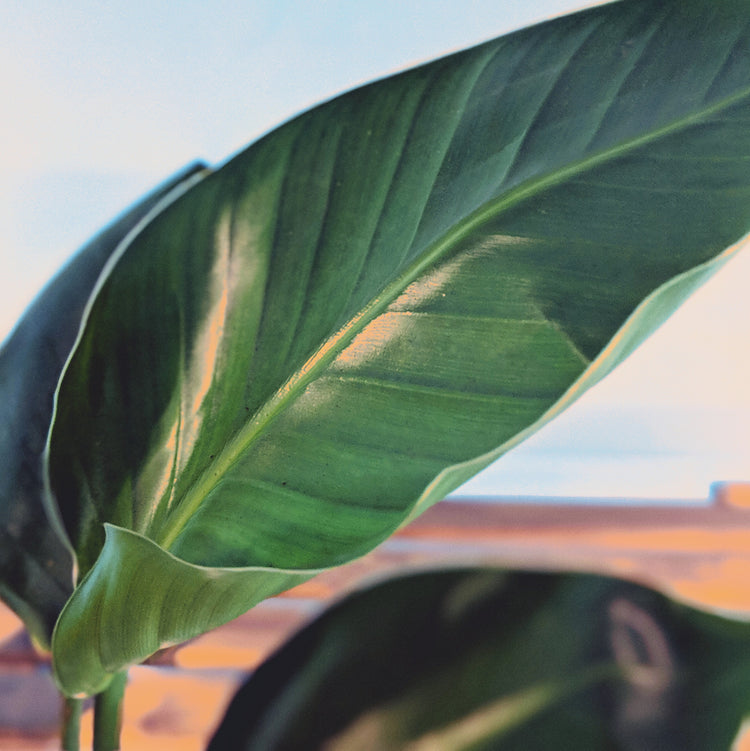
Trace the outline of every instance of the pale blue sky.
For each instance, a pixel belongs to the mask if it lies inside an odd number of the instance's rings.
[[[374,78],[582,5],[578,1],[472,0],[290,0],[113,2],[30,0],[5,0],[0,7],[0,93],[3,103],[0,138],[4,151],[0,187],[0,335],[4,337],[33,295],[75,249],[146,190],[195,158],[218,163],[284,119],[325,98]],[[750,276],[750,259],[740,256],[630,361],[558,422],[496,464],[471,486],[472,492],[495,494],[706,497],[711,481],[750,478],[747,470],[750,364],[741,349],[750,332],[750,306],[740,281]]]

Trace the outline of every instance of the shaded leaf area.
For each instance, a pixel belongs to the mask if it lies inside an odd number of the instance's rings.
[[[119,244],[156,204],[176,186],[202,169],[202,165],[194,165],[181,172],[139,202],[88,243],[37,297],[0,349],[0,454],[3,458],[3,470],[0,474],[0,596],[15,610],[38,640],[49,643],[55,621],[73,588],[73,566],[71,553],[48,521],[43,502],[42,457],[52,416],[54,393],[58,380],[76,339],[85,307],[103,267]]]
[[[616,364],[626,351],[611,348],[595,359],[640,302],[671,278],[715,257],[750,229],[750,2],[630,1],[608,5],[525,30],[348,93],[291,121],[246,150],[166,209],[136,236],[96,296],[83,336],[61,382],[50,446],[49,478],[83,574],[92,569],[103,548],[105,522],[136,532],[192,565],[262,569],[247,575],[274,578],[274,569],[316,569],[342,563],[373,548],[418,508],[428,506],[547,419],[588,367],[584,386]],[[95,645],[110,638],[77,606],[57,625],[62,645],[66,629],[86,629]],[[631,349],[669,313],[664,305],[650,305],[629,333]],[[172,617],[144,606],[129,627],[153,632],[150,620]],[[57,650],[58,663],[85,658]],[[90,581],[116,581],[114,573]],[[105,551],[99,565],[116,559]]]
[[[501,572],[490,570],[455,570],[417,574],[388,581],[346,598],[290,640],[250,677],[233,699],[209,746],[209,751],[231,748],[245,751],[405,749],[412,751],[546,750],[552,748],[600,751],[712,751],[729,748],[750,705],[750,627],[678,605],[656,592],[622,581],[591,576]]]

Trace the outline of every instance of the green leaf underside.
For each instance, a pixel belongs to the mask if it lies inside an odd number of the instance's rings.
[[[49,451],[49,477],[83,574],[91,568],[102,550],[105,520],[151,539],[179,558],[203,566],[278,569],[318,569],[358,557],[390,534],[414,509],[434,502],[544,419],[591,363],[642,299],[676,275],[709,261],[750,229],[750,2],[625,2],[537,26],[349,93],[285,124],[197,185],[141,231],[102,286],[61,384]],[[632,325],[628,346],[596,361],[586,384],[613,366],[667,315],[662,298]],[[719,263],[673,287],[683,296]]]
[[[38,296],[0,349],[0,452],[4,462],[0,480],[0,595],[25,622],[27,627],[42,644],[49,644],[55,621],[73,589],[73,562],[65,543],[47,520],[43,500],[42,456],[53,409],[53,397],[61,372],[76,339],[86,302],[105,264],[117,246],[160,200],[176,186],[202,169],[203,165],[194,165],[177,175],[138,203],[83,248],[80,252]]]
[[[345,599],[296,635],[258,669],[236,695],[209,746],[209,751],[231,748],[240,751],[315,749],[356,751],[374,749],[413,751],[533,751],[553,748],[624,751],[711,751],[730,747],[750,703],[750,627],[678,605],[653,591],[622,581],[591,576],[457,570],[425,573],[390,580]]]
[[[132,532],[107,525],[107,546],[102,555],[102,565],[98,565],[84,581],[64,610],[63,618],[85,622],[96,621],[96,629],[63,629],[56,632],[54,650],[78,655],[79,659],[58,663],[56,676],[62,685],[76,685],[80,694],[89,695],[101,692],[119,668],[132,660],[132,655],[148,655],[170,643],[178,643],[226,621],[226,613],[239,615],[252,606],[278,591],[278,587],[289,588],[307,579],[316,572],[275,571],[273,577],[248,576],[248,570],[208,568],[191,565],[173,557],[151,541]],[[162,618],[152,618],[153,609],[162,614]],[[133,622],[141,624],[140,630],[131,628]],[[147,617],[141,618],[141,608],[146,611]]]

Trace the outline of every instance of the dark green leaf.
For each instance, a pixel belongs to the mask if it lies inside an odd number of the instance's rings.
[[[208,751],[294,751],[301,749],[335,751],[403,750],[416,751],[547,751],[553,748],[580,751],[712,751],[728,748],[750,706],[750,627],[683,607],[652,591],[621,581],[584,575],[512,574],[487,570],[426,573],[389,581],[347,598],[295,636],[255,672],[236,695],[210,745]]]
[[[37,298],[0,349],[0,454],[3,458],[3,470],[0,474],[0,595],[19,615],[40,642],[49,643],[55,621],[73,588],[72,554],[67,550],[64,541],[49,524],[43,505],[42,456],[52,415],[54,392],[64,365],[73,347],[89,296],[105,264],[119,244],[168,192],[202,168],[197,165],[184,171],[141,201],[85,246]]]
[[[750,1],[628,0],[536,26],[351,92],[293,120],[256,143],[165,209],[135,237],[99,291],[59,389],[49,454],[49,479],[82,573],[118,560],[105,547],[104,522],[141,535],[188,565],[243,569],[264,593],[287,586],[288,571],[327,568],[362,554],[567,405],[657,327],[676,303],[727,259],[711,260],[750,230]],[[92,661],[79,650],[122,635],[102,632],[83,601],[120,598],[115,570],[85,579],[57,626],[56,664],[61,685],[72,694],[86,689],[61,677],[67,666]],[[142,563],[143,590],[129,591],[135,616],[122,627],[153,635],[167,615],[152,593],[161,572]],[[138,662],[156,645],[146,638],[129,657]],[[644,297],[649,299],[614,340],[615,335]],[[97,685],[118,665],[102,663]]]

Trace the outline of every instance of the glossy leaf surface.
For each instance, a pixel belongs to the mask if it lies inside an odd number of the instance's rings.
[[[236,695],[210,745],[208,751],[290,751],[302,748],[332,751],[364,751],[368,749],[423,751],[545,751],[553,747],[583,751],[709,751],[728,749],[750,707],[750,626],[695,611],[632,583],[590,576],[507,573],[488,570],[426,573],[389,581],[345,599],[295,636],[254,673]]]
[[[0,473],[0,595],[17,613],[40,642],[49,643],[55,621],[73,588],[72,557],[61,538],[48,522],[43,503],[42,455],[52,416],[54,392],[64,365],[75,342],[87,301],[103,268],[118,245],[165,195],[203,168],[197,165],[187,169],[150,194],[96,237],[54,278],[33,303],[0,349],[0,453],[3,469]]]
[[[352,92],[283,125],[205,179],[142,228],[101,287],[60,387],[49,453],[49,481],[82,573],[118,560],[105,549],[104,521],[153,541],[188,566],[249,568],[265,593],[286,586],[286,571],[331,567],[368,551],[414,513],[434,502],[549,418],[614,365],[671,311],[673,303],[715,270],[719,262],[701,267],[649,300],[618,340],[611,339],[640,302],[676,275],[708,262],[750,230],[750,2],[634,1],[612,4],[516,33]],[[78,602],[64,612],[56,631],[58,680],[68,693],[85,690],[61,677],[66,666],[90,660],[80,650],[111,638]],[[154,635],[153,621],[170,618],[153,594],[160,573],[144,564],[130,629]],[[95,572],[72,597],[102,601],[119,597],[115,573]],[[159,645],[144,642],[130,657],[137,662]]]

